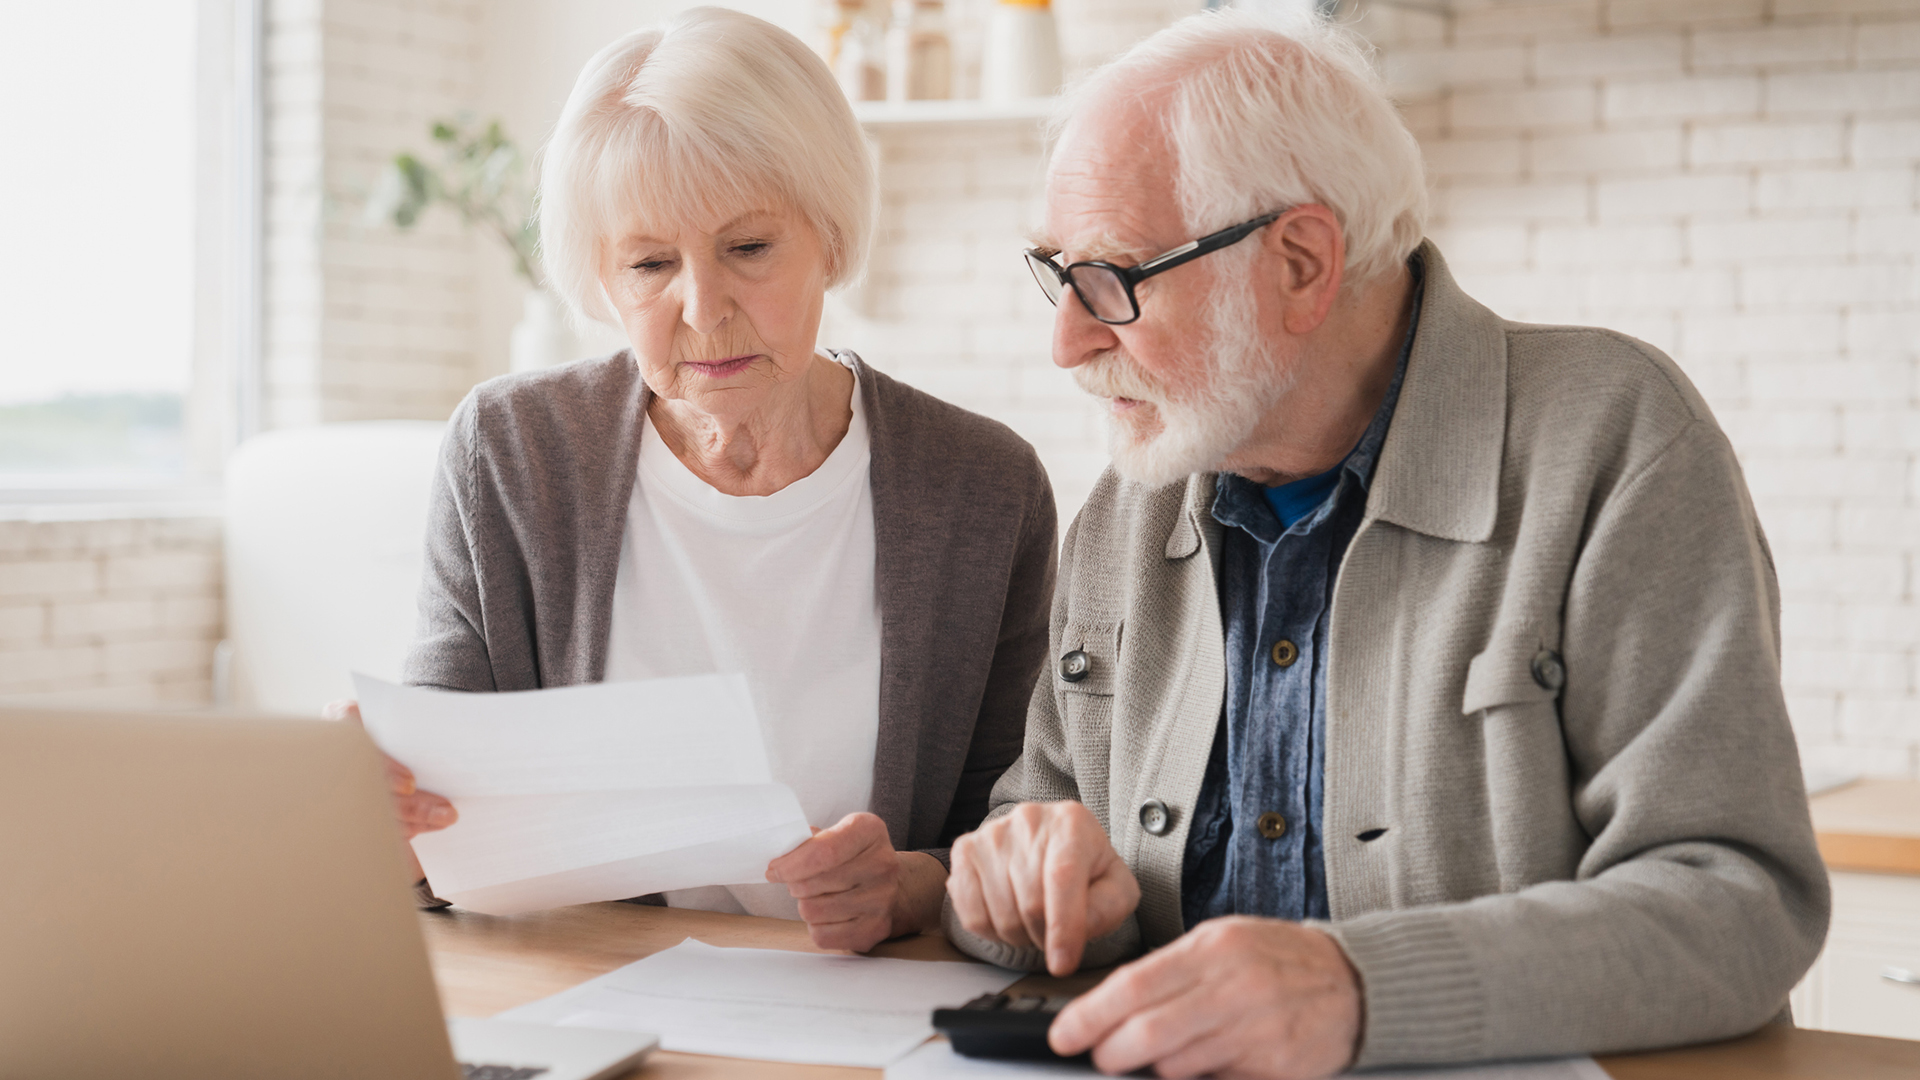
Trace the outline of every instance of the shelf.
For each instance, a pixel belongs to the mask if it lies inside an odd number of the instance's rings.
[[[886,130],[911,127],[977,124],[1003,124],[1011,126],[1029,126],[1038,124],[1050,116],[1058,100],[1055,96],[1002,102],[990,102],[978,100],[939,100],[896,102],[875,101],[854,103],[853,108],[858,121],[869,130]]]

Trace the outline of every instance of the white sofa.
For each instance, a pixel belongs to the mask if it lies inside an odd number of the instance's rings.
[[[383,421],[324,425],[266,433],[248,441],[231,457],[226,476],[226,599],[230,665],[229,700],[241,708],[312,715],[330,701],[351,696],[350,673],[356,670],[394,680],[413,634],[428,491],[445,425],[437,422]]]

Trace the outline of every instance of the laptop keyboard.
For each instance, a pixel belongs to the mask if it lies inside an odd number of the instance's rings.
[[[540,1067],[520,1067],[492,1064],[471,1064],[462,1062],[461,1066],[465,1080],[531,1080],[551,1070]]]

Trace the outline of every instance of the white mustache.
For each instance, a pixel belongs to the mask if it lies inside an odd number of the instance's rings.
[[[1073,377],[1082,390],[1094,396],[1158,402],[1165,398],[1161,388],[1153,384],[1125,353],[1116,349],[1104,353],[1073,371]]]

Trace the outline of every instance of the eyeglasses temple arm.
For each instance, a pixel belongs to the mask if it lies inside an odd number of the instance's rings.
[[[1278,219],[1282,213],[1274,212],[1187,243],[1130,268],[1127,276],[1136,283],[1148,276],[1179,265],[1238,242],[1255,230]]]

